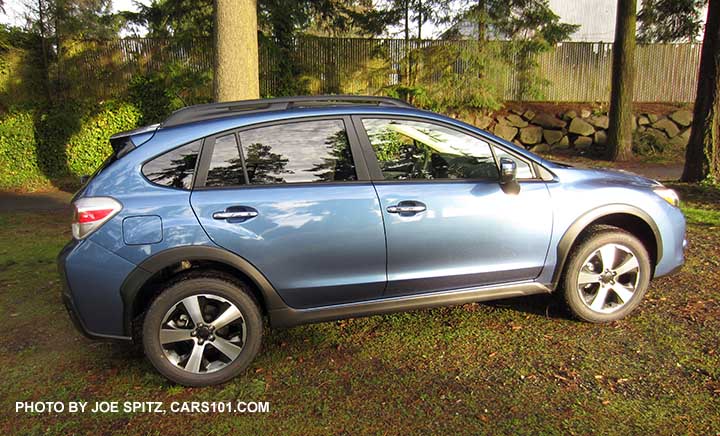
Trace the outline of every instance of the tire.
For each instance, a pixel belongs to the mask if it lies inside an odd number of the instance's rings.
[[[186,386],[205,386],[223,383],[244,371],[250,364],[259,351],[262,339],[263,325],[259,306],[245,284],[220,274],[188,275],[168,285],[151,304],[144,317],[142,339],[145,355],[155,368],[170,381]]]
[[[578,319],[593,323],[606,323],[622,319],[635,310],[640,303],[648,287],[652,272],[648,252],[642,243],[630,233],[615,227],[607,226],[595,226],[575,246],[569,258],[563,277],[563,293],[565,302],[572,314]]]

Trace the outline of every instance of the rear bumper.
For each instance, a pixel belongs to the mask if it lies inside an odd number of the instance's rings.
[[[94,335],[86,329],[79,317],[69,294],[66,290],[63,290],[61,297],[62,302],[75,328],[86,337],[93,339],[102,339],[99,337]]]
[[[123,335],[122,320],[123,306],[119,290],[125,276],[124,271],[135,266],[88,240],[82,241],[72,240],[62,249],[57,258],[57,265],[62,285],[61,301],[65,307],[74,326],[85,336],[92,339],[131,341],[131,337]]]

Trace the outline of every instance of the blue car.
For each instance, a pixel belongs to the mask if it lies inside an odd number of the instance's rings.
[[[142,341],[146,356],[161,374],[177,383],[194,386],[222,383],[246,369],[261,348],[264,320],[275,327],[533,294],[558,293],[577,319],[601,324],[625,317],[639,305],[651,279],[676,271],[684,262],[685,224],[676,193],[658,182],[624,172],[578,169],[549,161],[465,123],[388,98],[352,96],[318,96],[260,100],[192,106],[175,112],[161,124],[115,135],[110,140],[114,152],[74,197],[73,237],[57,258],[65,287],[62,298],[76,326],[89,337]]]

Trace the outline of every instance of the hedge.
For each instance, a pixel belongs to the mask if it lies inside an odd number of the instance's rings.
[[[78,176],[92,173],[112,151],[108,139],[112,134],[136,127],[141,117],[140,112],[132,104],[121,102],[109,102],[89,107],[72,106],[56,107],[41,113],[29,111],[9,113],[0,120],[0,190],[32,190],[49,185],[49,180],[70,176]]]
[[[79,130],[68,139],[66,148],[67,166],[70,174],[78,176],[92,174],[99,165],[111,154],[112,150],[109,141],[109,137],[116,133],[137,127],[142,114],[133,105],[125,103],[105,105],[99,113],[85,117],[82,121]]]
[[[49,185],[48,180],[39,166],[37,152],[33,112],[29,111],[7,114],[0,122],[0,189],[5,190],[23,189],[32,190]]]

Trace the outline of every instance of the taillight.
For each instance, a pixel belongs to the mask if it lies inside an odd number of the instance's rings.
[[[72,229],[73,237],[81,240],[100,227],[122,209],[122,205],[114,199],[109,197],[84,197],[73,203],[73,216]]]

